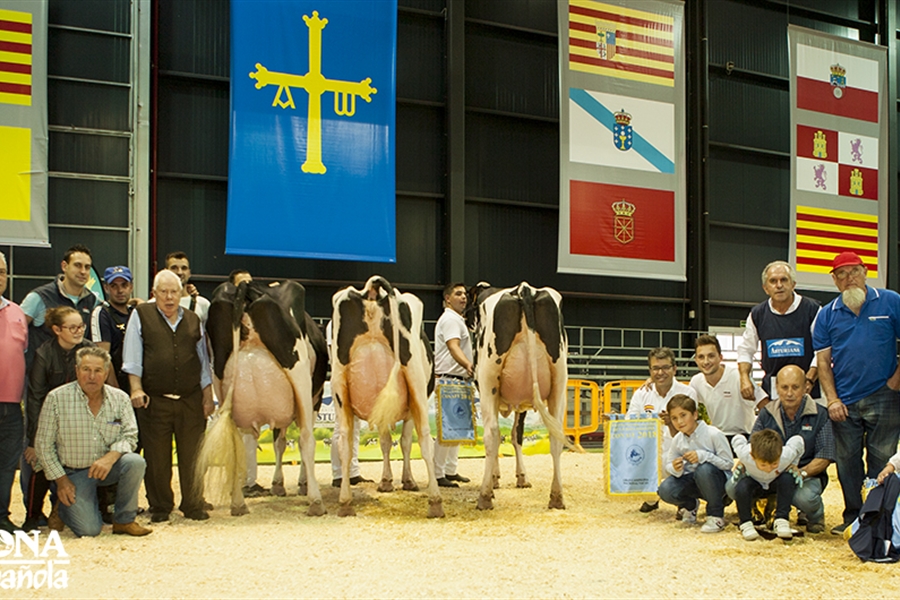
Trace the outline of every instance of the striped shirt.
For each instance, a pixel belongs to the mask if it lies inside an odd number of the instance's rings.
[[[87,397],[77,381],[56,388],[49,393],[42,409],[35,441],[35,451],[48,480],[55,480],[65,475],[65,467],[77,469],[87,468],[110,451],[123,453],[133,452],[137,444],[137,425],[129,397],[122,391],[104,384],[104,400],[96,417],[90,410]]]

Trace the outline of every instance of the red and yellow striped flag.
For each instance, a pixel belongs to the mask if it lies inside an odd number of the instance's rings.
[[[32,102],[32,13],[0,9],[0,103],[4,103],[31,106]]]
[[[867,266],[869,278],[876,278],[878,274],[878,215],[872,215],[804,206],[797,206],[796,223],[796,262],[797,272],[830,273],[834,257],[841,252],[850,251],[856,252]]]
[[[569,0],[569,66],[571,70],[638,81],[670,87],[674,87],[674,18],[660,14],[597,2],[592,0]]]

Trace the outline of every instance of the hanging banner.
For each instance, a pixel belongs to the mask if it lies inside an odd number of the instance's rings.
[[[629,0],[571,0],[559,3],[560,93],[560,215],[558,272],[675,280],[686,279],[686,191],[683,20],[683,3],[664,0],[633,1]]]
[[[331,2],[300,0],[231,0],[231,112],[226,253],[304,258],[396,262],[395,203],[395,85],[397,0],[351,0]]]
[[[47,206],[47,162],[48,140],[46,67],[47,45],[47,0],[0,0],[0,245],[49,247],[49,236]]]
[[[604,432],[607,447],[606,454],[606,482],[605,491],[609,497],[619,497],[646,496],[651,499],[657,492],[662,472],[662,428],[660,418],[639,418],[637,419],[613,419],[605,421]]]
[[[832,36],[795,26],[789,26],[792,160],[791,164],[790,261],[796,265],[796,280],[800,288],[833,291],[834,287],[830,274],[834,256],[848,250],[856,252],[867,265],[870,286],[885,287],[887,267],[888,152],[888,111],[886,89],[887,48]]]

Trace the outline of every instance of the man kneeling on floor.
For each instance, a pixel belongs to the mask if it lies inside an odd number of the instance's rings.
[[[704,533],[716,533],[725,529],[724,512],[725,485],[733,465],[732,455],[726,436],[719,430],[700,421],[695,400],[685,395],[679,394],[672,397],[666,405],[666,410],[677,433],[666,456],[665,469],[671,475],[660,484],[659,493],[661,500],[683,509],[682,524],[695,525],[701,498],[707,501],[707,519],[700,531]]]
[[[110,354],[97,347],[84,347],[76,353],[76,381],[62,386],[50,392],[41,411],[35,443],[36,456],[48,479],[57,482],[61,518],[77,536],[97,536],[104,525],[97,504],[97,487],[118,484],[115,505],[113,533],[143,536],[152,532],[135,522],[138,503],[138,494],[146,466],[143,458],[133,452],[137,444],[137,426],[129,396],[122,391],[104,384],[111,368]]]

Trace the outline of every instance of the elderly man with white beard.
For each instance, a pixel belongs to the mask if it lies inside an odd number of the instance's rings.
[[[866,285],[867,269],[860,257],[854,252],[844,252],[835,257],[831,273],[834,283],[841,294],[820,311],[814,325],[813,344],[817,354],[819,379],[833,425],[836,450],[836,462],[844,500],[843,522],[831,530],[838,535],[858,516],[862,504],[861,489],[865,476],[875,478],[896,450],[900,431],[900,369],[898,365],[896,340],[900,337],[900,295],[890,290],[872,288]],[[863,448],[866,452],[866,469],[863,468]]]

